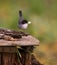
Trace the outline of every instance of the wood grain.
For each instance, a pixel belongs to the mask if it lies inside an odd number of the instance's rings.
[[[1,39],[0,40],[0,46],[28,46],[35,45],[39,45],[39,40],[35,38],[30,35],[26,37],[24,36],[20,39],[16,41],[12,40],[14,41],[9,41]]]

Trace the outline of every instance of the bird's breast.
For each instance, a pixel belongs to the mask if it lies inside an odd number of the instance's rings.
[[[21,24],[18,26],[22,29],[27,29],[28,25],[29,24]]]

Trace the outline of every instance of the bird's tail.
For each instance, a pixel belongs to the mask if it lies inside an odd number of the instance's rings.
[[[20,9],[19,14],[19,16],[22,17],[22,11]]]

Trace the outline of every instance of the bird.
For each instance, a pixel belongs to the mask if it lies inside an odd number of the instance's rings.
[[[19,15],[18,26],[20,29],[27,29],[29,24],[31,24],[31,22],[26,20],[26,18],[25,20],[22,14],[22,10],[19,10]]]

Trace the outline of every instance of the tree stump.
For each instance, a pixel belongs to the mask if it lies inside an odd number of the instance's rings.
[[[32,57],[31,53],[33,52],[34,46],[39,45],[39,40],[38,40],[29,34],[19,31],[20,32],[16,31],[15,31],[7,29],[1,29],[0,27],[0,65],[42,65],[40,64],[42,63],[38,64],[33,63],[35,64],[33,64]],[[17,49],[18,51],[20,54],[21,55],[17,54]],[[17,48],[17,46],[19,47],[21,48]],[[35,59],[34,58],[34,60],[35,60]]]

